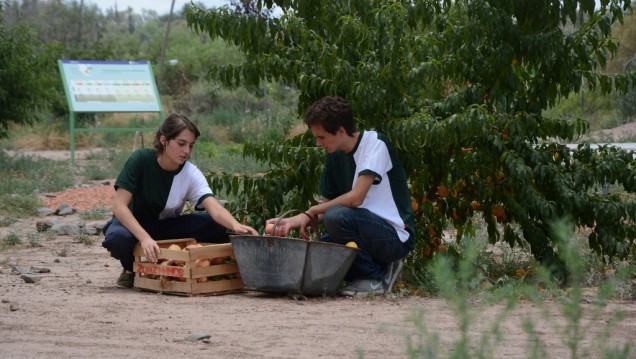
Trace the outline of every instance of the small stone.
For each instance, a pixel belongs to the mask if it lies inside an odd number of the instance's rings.
[[[70,207],[63,207],[65,208],[61,208],[56,211],[56,214],[60,216],[65,216],[74,214],[76,211],[76,210]]]
[[[41,207],[37,209],[37,213],[39,217],[43,217],[50,216],[54,214],[54,212],[52,209],[45,207]]]
[[[206,333],[191,333],[187,335],[186,334],[185,340],[192,341],[197,341],[211,338],[211,335]]]
[[[10,303],[9,309],[11,310],[9,311],[17,311],[18,309],[18,308],[17,304],[13,303]]]
[[[62,224],[57,224],[52,227],[51,226],[51,230],[55,232],[59,235],[67,235],[71,236],[79,234],[80,230],[80,229],[79,225],[72,223],[66,223]]]
[[[31,267],[29,266],[18,265],[14,265],[10,268],[12,268],[12,273],[17,274],[23,274],[28,273],[31,271]]]
[[[26,274],[22,274],[21,277],[26,283],[37,283],[42,279],[38,276],[33,274],[24,273]]]
[[[31,272],[34,273],[49,273],[52,271],[48,268],[40,267],[31,267]]]

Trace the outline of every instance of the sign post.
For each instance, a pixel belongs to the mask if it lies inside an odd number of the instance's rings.
[[[75,165],[75,132],[122,132],[155,131],[157,127],[151,128],[75,128],[75,112],[155,112],[159,114],[159,119],[163,118],[163,112],[159,95],[150,63],[146,61],[95,61],[73,60],[58,60],[59,67],[69,107],[70,140],[71,162]]]

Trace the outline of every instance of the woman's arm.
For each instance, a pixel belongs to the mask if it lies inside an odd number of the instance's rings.
[[[224,207],[213,197],[206,197],[201,204],[214,221],[235,232],[241,234],[247,234],[258,235],[258,232],[252,227],[239,223],[229,211]]]

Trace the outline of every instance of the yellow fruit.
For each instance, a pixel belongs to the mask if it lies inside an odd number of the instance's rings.
[[[346,246],[352,248],[358,248],[357,244],[355,242],[351,241],[351,242],[346,243]]]

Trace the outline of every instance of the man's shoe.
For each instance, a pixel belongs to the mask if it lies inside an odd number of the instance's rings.
[[[133,288],[135,275],[133,272],[128,272],[130,271],[123,270],[116,282],[119,287],[126,288]]]
[[[343,288],[340,292],[341,295],[350,296],[361,296],[381,294],[385,293],[383,282],[378,280],[366,279],[361,279],[353,281]]]
[[[403,261],[400,259],[389,263],[386,276],[383,281],[384,289],[387,293],[391,292],[392,288],[396,281],[402,269],[403,265]]]

